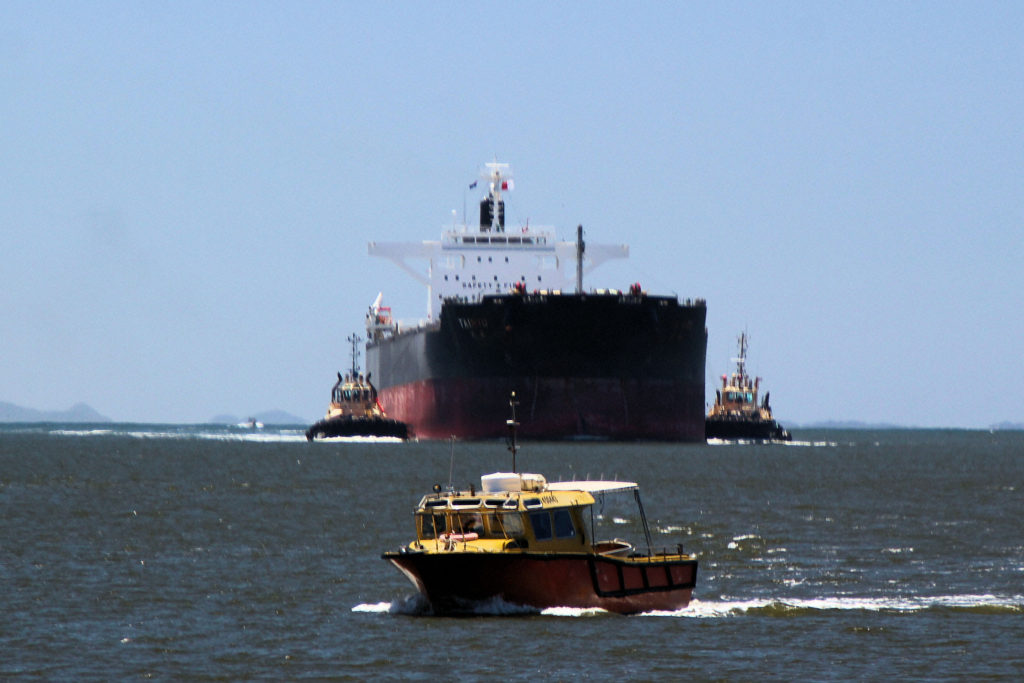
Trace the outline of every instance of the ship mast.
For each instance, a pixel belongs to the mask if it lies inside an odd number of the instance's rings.
[[[509,163],[500,163],[496,161],[485,164],[488,171],[483,177],[490,182],[488,195],[481,203],[481,211],[480,232],[504,232],[504,205],[502,199],[502,190],[509,190],[513,188],[509,170]]]

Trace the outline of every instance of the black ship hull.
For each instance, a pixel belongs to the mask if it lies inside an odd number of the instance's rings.
[[[791,440],[791,434],[774,420],[761,420],[726,418],[710,418],[706,418],[705,433],[707,439],[734,440],[787,441]]]
[[[517,392],[520,433],[523,438],[700,441],[704,439],[704,373],[706,346],[706,307],[703,301],[680,303],[676,298],[618,293],[600,294],[512,294],[487,296],[475,303],[445,302],[437,323],[367,343],[367,366],[378,386],[380,402],[389,415],[408,423],[420,438],[486,438],[504,435],[510,392]]]
[[[394,419],[385,418],[340,416],[318,421],[307,430],[306,437],[309,441],[316,439],[346,437],[391,437],[406,440],[410,436],[408,426],[404,423]]]

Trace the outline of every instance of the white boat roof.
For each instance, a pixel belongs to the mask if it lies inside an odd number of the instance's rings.
[[[575,481],[549,482],[547,485],[547,490],[561,491],[584,491],[590,493],[598,493],[630,490],[639,488],[636,482],[615,481],[607,480],[599,480],[595,481]]]

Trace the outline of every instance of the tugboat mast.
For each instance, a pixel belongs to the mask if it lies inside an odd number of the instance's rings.
[[[354,333],[345,339],[351,344],[351,377],[354,379],[359,376],[358,367],[359,350],[358,345],[364,340]]]
[[[745,362],[748,342],[747,339],[746,332],[742,332],[738,338],[739,348],[739,357],[733,359],[737,364],[737,373],[739,377],[739,384],[744,386],[746,377],[745,366]]]

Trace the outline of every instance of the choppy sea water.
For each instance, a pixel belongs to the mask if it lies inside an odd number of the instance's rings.
[[[1024,667],[1024,432],[910,430],[805,432],[792,445],[691,445],[592,443],[523,443],[518,469],[543,473],[548,479],[615,478],[639,481],[656,545],[681,544],[701,560],[694,600],[685,611],[622,617],[595,610],[552,609],[539,612],[488,604],[476,618],[437,618],[425,614],[414,588],[379,556],[411,539],[413,505],[435,483],[478,483],[480,473],[510,469],[510,457],[501,442],[306,443],[301,428],[260,430],[176,425],[1,425],[0,435],[0,677],[67,679],[143,678],[209,680],[322,678],[487,679],[657,678],[774,679],[1018,679]],[[610,508],[602,511],[621,537],[643,540],[636,513]]]

